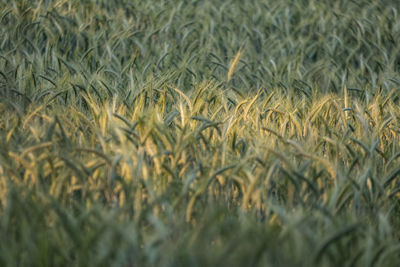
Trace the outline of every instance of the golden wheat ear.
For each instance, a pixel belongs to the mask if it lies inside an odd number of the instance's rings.
[[[228,83],[231,79],[235,69],[240,59],[241,55],[241,50],[239,49],[231,63],[227,76],[227,81]]]

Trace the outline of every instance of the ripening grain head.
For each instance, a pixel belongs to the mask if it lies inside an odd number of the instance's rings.
[[[236,54],[234,58],[231,63],[227,76],[227,81],[229,82],[231,79],[235,69],[240,59],[241,55],[241,50],[239,50]]]

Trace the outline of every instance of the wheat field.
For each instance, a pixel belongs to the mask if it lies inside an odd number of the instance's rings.
[[[400,266],[400,5],[399,1],[261,0],[181,0],[177,1],[103,0],[0,0],[0,239],[0,266]]]

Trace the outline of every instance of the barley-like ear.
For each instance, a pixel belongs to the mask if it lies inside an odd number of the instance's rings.
[[[231,79],[234,71],[240,59],[241,55],[241,50],[240,50],[236,53],[235,57],[232,62],[227,75],[227,81],[228,83]]]
[[[344,86],[344,107],[346,111],[348,108],[350,108],[348,98],[348,91],[347,86]]]
[[[344,112],[346,116],[346,119],[349,119],[349,112],[351,109],[348,97],[348,91],[347,86],[344,86]]]

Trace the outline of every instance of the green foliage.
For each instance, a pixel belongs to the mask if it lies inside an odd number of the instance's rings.
[[[226,1],[152,1],[120,0],[50,1],[0,0],[0,238],[0,266],[398,266],[400,262],[400,78],[400,33],[399,4],[395,1],[280,1],[276,0]]]

